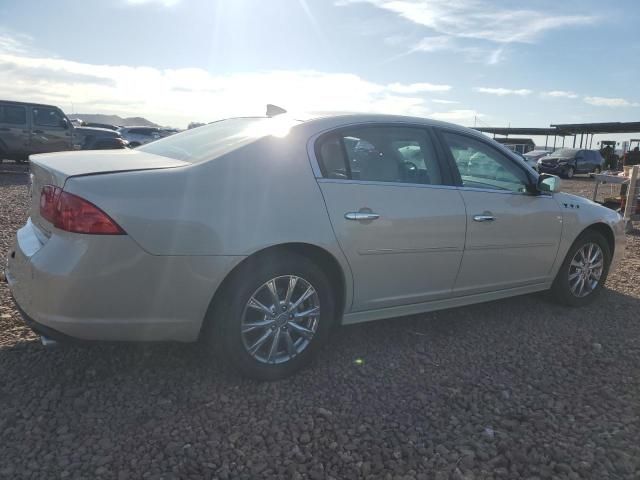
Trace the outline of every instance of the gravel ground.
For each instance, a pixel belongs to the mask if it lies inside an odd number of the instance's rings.
[[[20,320],[4,284],[0,286],[0,478],[72,478],[165,479],[252,478],[517,479],[640,479],[640,264],[640,236],[629,235],[627,257],[618,272],[611,275],[601,298],[590,309],[572,310],[549,303],[543,295],[534,295],[430,314],[341,328],[313,367],[289,380],[264,385],[241,379],[220,365],[207,366],[194,347],[179,345],[149,345],[69,347],[45,351]],[[0,257],[5,257],[15,230],[26,220],[26,175],[0,174]],[[566,189],[589,196],[592,184],[586,178],[564,183]]]

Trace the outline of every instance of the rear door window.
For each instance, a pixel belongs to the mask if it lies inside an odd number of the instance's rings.
[[[381,126],[379,127],[357,127],[345,129],[321,138],[316,146],[316,153],[324,178],[350,179],[363,181],[443,185],[441,170],[427,131],[420,128],[391,126]]]
[[[0,123],[12,125],[26,125],[26,108],[21,106],[5,105],[0,105]]]

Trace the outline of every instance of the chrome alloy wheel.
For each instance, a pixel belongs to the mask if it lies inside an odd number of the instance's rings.
[[[585,297],[591,293],[597,286],[603,273],[604,263],[604,255],[600,246],[595,243],[587,243],[580,248],[575,254],[569,266],[568,274],[569,286],[572,294],[579,298]]]
[[[317,331],[320,315],[320,303],[317,291],[309,282],[299,276],[287,275],[274,278],[266,282],[255,291],[246,304],[242,316],[241,329],[243,344],[249,354],[257,361],[269,364],[286,362],[290,360],[308,347]]]

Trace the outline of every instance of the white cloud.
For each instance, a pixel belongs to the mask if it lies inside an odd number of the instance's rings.
[[[526,89],[515,89],[499,88],[479,87],[475,87],[474,90],[475,92],[490,94],[500,96],[512,95],[525,96],[532,94],[532,90]]]
[[[458,104],[460,103],[459,101],[440,99],[432,99],[431,101],[432,103],[443,104]]]
[[[459,123],[465,125],[471,125],[478,119],[487,116],[474,110],[466,109],[455,109],[450,111],[444,112],[435,112],[429,115],[432,118],[439,120],[450,122]]]
[[[514,43],[534,43],[548,31],[574,26],[594,24],[598,17],[594,15],[568,15],[547,10],[528,8],[520,8],[514,4],[507,7],[499,7],[489,0],[335,0],[337,6],[346,6],[358,3],[365,3],[409,21],[427,30],[429,34],[413,45],[408,52],[429,52],[450,51],[461,53],[464,60],[484,63],[488,65],[496,65],[504,59],[505,46]],[[390,35],[397,43],[398,35]]]
[[[433,36],[425,37],[418,42],[413,48],[414,51],[433,52],[437,51],[446,50],[453,48],[453,38],[449,36],[445,35],[439,35],[437,36]]]
[[[379,8],[393,13],[414,23],[428,28],[442,35],[463,38],[486,40],[501,43],[510,43],[515,42],[534,43],[544,32],[569,26],[591,24],[597,19],[593,16],[585,15],[569,15],[555,14],[545,11],[513,7],[509,8],[496,7],[494,3],[483,0],[341,0],[337,5],[346,5],[356,3],[369,3]]]
[[[398,83],[392,83],[387,87],[391,92],[403,94],[413,94],[429,92],[446,92],[453,88],[449,85],[438,84],[434,84],[423,82],[421,83],[404,84]]]
[[[502,60],[504,49],[502,46],[496,49],[480,47],[476,45],[472,46],[466,46],[459,40],[452,36],[442,35],[423,37],[409,52],[428,52],[451,51],[461,53],[467,61],[478,62],[484,63],[488,65],[494,65],[498,63]]]
[[[398,83],[384,84],[373,82],[354,74],[303,70],[267,71],[214,75],[201,68],[161,69],[143,66],[103,65],[79,62],[35,54],[31,48],[14,39],[0,41],[0,82],[3,98],[56,104],[71,114],[72,103],[76,111],[87,113],[107,113],[125,116],[143,116],[165,125],[184,126],[191,121],[208,121],[229,116],[263,114],[266,103],[281,105],[291,111],[363,111],[425,116],[430,113],[424,93],[449,91],[451,86],[424,82],[409,84]]]
[[[571,91],[554,90],[552,91],[542,92],[542,96],[558,98],[567,98],[574,99],[578,97],[579,96],[575,93]]]
[[[152,4],[159,4],[165,7],[171,7],[178,4],[182,0],[124,0],[125,4],[135,6],[139,5]]]
[[[635,107],[640,106],[640,103],[636,102],[631,102],[623,98],[604,97],[592,96],[588,96],[584,98],[585,103],[596,106],[615,107]]]
[[[27,52],[27,46],[25,46],[33,40],[29,35],[13,33],[10,34],[4,31],[0,31],[0,52],[4,52],[17,54],[21,54]]]
[[[492,51],[491,51],[487,59],[487,64],[492,65],[498,64],[501,61],[504,50],[504,48],[498,48]]]

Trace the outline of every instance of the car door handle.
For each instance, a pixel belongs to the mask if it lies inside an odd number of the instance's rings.
[[[474,221],[479,222],[491,222],[495,220],[495,217],[492,215],[483,214],[481,215],[475,215],[473,218]]]
[[[360,221],[365,220],[373,220],[377,219],[381,216],[375,213],[369,212],[348,212],[343,216],[348,220]]]

